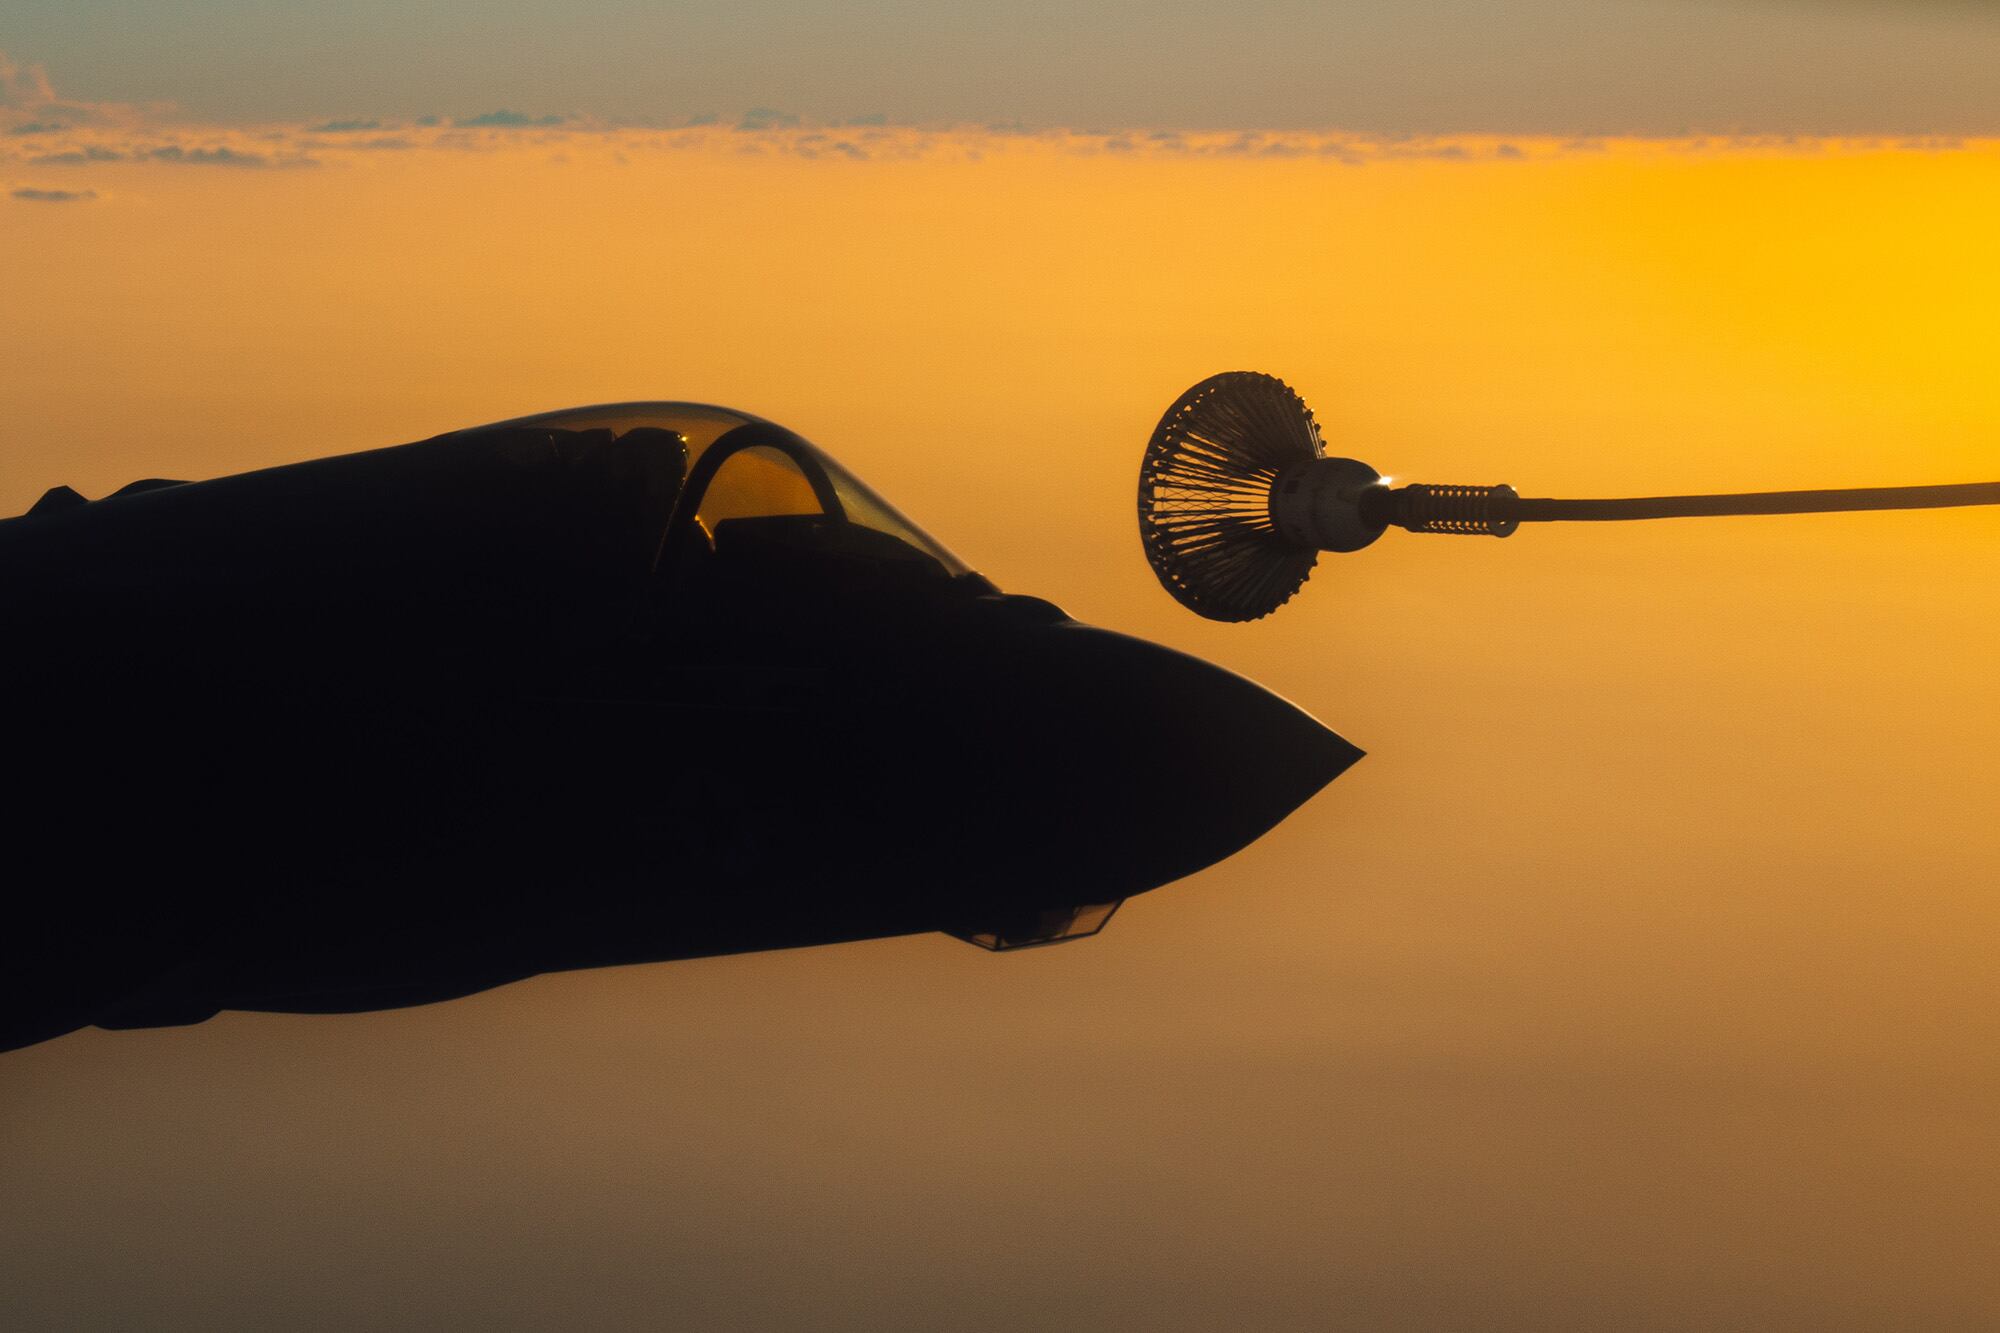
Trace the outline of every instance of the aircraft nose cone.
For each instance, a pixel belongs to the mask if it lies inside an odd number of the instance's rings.
[[[1056,730],[1048,744],[1050,793],[1057,807],[1046,812],[1068,849],[1067,858],[1086,880],[1117,886],[1120,894],[1140,892],[1190,874],[1234,854],[1264,834],[1358,759],[1362,752],[1293,704],[1243,677],[1191,656],[1125,635],[1071,622],[1049,627],[1041,648],[1040,678],[1056,683],[1047,716]]]

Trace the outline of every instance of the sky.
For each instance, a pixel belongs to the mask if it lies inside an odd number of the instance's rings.
[[[1739,132],[1991,134],[2000,131],[2000,8],[1977,0],[1261,0],[1220,5],[1201,0],[1039,0],[994,6],[903,0],[685,0],[671,4],[576,0],[555,7],[528,0],[365,0],[324,6],[261,0],[12,0],[0,13],[0,50],[50,69],[77,98],[171,104],[195,119],[237,121],[480,115],[500,108],[653,125],[766,109],[825,122],[880,116],[894,122],[1165,129],[1349,129],[1375,133],[1658,134]]]
[[[685,11],[687,95],[589,98],[632,83],[637,7],[500,21],[438,8],[50,7],[15,2],[0,19],[10,101],[0,133],[0,514],[64,483],[95,497],[139,476],[211,476],[592,401],[686,397],[758,411],[812,438],[1001,586],[1221,663],[1281,691],[1369,754],[1268,837],[1226,863],[1129,903],[1096,939],[1002,957],[939,936],[549,977],[422,1009],[343,1017],[227,1015],[190,1029],[80,1033],[0,1057],[0,1324],[23,1327],[1411,1328],[1982,1327],[2000,1323],[2000,897],[1995,841],[2000,514],[1983,510],[1528,529],[1503,542],[1389,535],[1363,554],[1326,558],[1295,602],[1253,626],[1200,622],[1155,586],[1133,529],[1132,482],[1147,433],[1185,387],[1226,368],[1281,374],[1314,407],[1329,443],[1397,477],[1581,496],[2000,478],[2000,142],[1969,74],[1991,21],[1977,6],[1490,6],[1461,26],[1441,7],[1348,11],[1357,46],[1336,48],[1321,7],[1259,8],[1295,71],[1421,44],[1470,71],[1427,122],[1386,64],[1343,110],[1298,112],[1290,76],[1177,115],[1159,88],[1204,58],[1205,12],[1189,11],[1147,76],[1085,77],[1137,12],[1097,7],[997,35],[966,18],[862,8],[808,77],[725,100],[755,53],[798,73],[817,10]],[[1689,116],[1685,88],[1726,92],[1753,51],[1651,45],[1669,13],[1711,35],[1762,25],[1821,43],[1822,80],[1773,66],[1768,115]],[[1653,71],[1537,121],[1513,52],[1555,48]],[[952,83],[931,56],[952,43],[987,74]],[[1844,80],[1867,33],[1879,79],[1865,97]]]

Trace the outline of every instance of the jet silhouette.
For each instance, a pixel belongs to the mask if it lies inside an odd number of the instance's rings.
[[[433,1002],[545,972],[945,930],[997,950],[1092,934],[1121,901],[1231,856],[1342,772],[1361,753],[1292,705],[1239,676],[1163,647],[1075,622],[1045,600],[1001,593],[801,437],[765,420],[713,406],[650,402],[569,410],[387,448],[199,482],[141,481],[94,502],[62,487],[0,528],[1,679],[16,792],[6,799],[0,1050],[92,1025],[121,1028],[197,1023],[223,1009],[338,1013]]]

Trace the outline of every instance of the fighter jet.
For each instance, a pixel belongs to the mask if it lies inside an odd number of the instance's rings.
[[[428,1003],[554,971],[941,931],[997,951],[1075,939],[1099,930],[1121,901],[1209,866],[1255,840],[1355,761],[1360,752],[1288,702],[1216,665],[1072,619],[1046,600],[1001,592],[799,435],[747,413],[687,403],[637,403],[563,410],[386,448],[203,481],[142,480],[94,502],[61,486],[0,528],[0,689],[15,793],[3,803],[0,1050],[78,1029],[192,1024],[225,1009],[329,1014]]]

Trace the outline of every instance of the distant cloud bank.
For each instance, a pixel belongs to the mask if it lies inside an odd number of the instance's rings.
[[[403,121],[365,115],[292,125],[220,126],[189,123],[168,107],[64,101],[41,66],[20,64],[0,52],[0,165],[110,174],[146,167],[209,167],[251,171],[296,169],[355,162],[380,152],[480,153],[527,147],[560,153],[600,151],[627,163],[651,154],[701,152],[860,162],[945,158],[975,161],[1005,154],[1044,153],[1123,160],[1150,158],[1281,161],[1350,167],[1402,163],[1529,163],[1585,154],[1673,155],[2000,151],[1993,142],[1947,138],[1822,138],[1762,135],[1617,138],[1386,135],[1344,132],[1036,129],[1016,124],[969,126],[897,125],[878,115],[822,124],[783,109],[756,107],[731,120],[706,114],[666,128],[619,125],[567,114],[525,112],[504,108],[459,117],[425,116]],[[67,202],[98,197],[96,188],[56,188],[37,183],[12,189],[11,198],[26,202]]]
[[[1593,139],[1472,136],[1381,136],[1343,133],[1020,130],[1009,127],[926,127],[887,125],[820,125],[761,112],[731,124],[703,124],[661,129],[588,124],[569,119],[499,120],[491,114],[432,124],[359,120],[251,129],[192,126],[167,122],[137,126],[62,127],[30,134],[0,133],[0,160],[34,168],[118,170],[135,166],[199,166],[254,170],[286,170],[336,164],[383,152],[485,153],[528,147],[635,155],[694,151],[858,162],[949,158],[979,160],[990,156],[1038,153],[1123,160],[1154,159],[1285,161],[1351,167],[1400,163],[1529,163],[1583,155],[1807,155],[1836,153],[1994,151],[1993,142],[1952,139],[1828,139],[1787,136],[1713,136],[1672,139]]]

